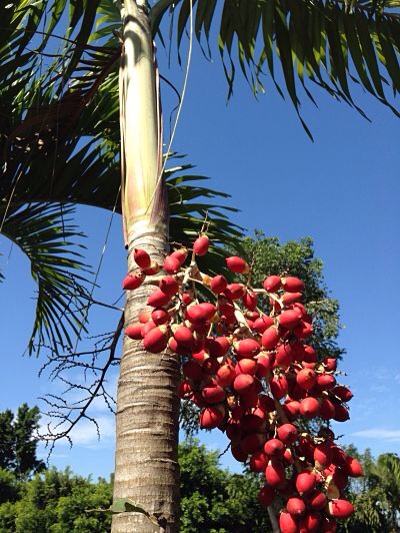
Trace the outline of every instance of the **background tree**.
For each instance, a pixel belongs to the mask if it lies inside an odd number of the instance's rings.
[[[1,436],[0,449],[0,468],[6,470],[13,472],[17,478],[25,478],[35,473],[45,469],[45,464],[42,460],[38,460],[36,456],[36,450],[39,439],[37,434],[39,427],[40,414],[37,405],[31,408],[25,403],[19,407],[15,418],[11,410],[7,410],[0,413],[0,432]]]

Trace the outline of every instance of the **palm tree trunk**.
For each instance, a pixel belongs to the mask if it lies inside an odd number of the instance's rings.
[[[158,520],[158,525],[154,525],[143,513],[125,512],[113,516],[112,533],[150,533],[157,532],[174,533],[179,531],[179,494],[178,431],[179,400],[177,393],[179,378],[179,360],[167,351],[161,354],[146,353],[139,342],[125,338],[118,386],[116,428],[116,456],[114,486],[114,501],[128,498]],[[161,119],[158,86],[158,75],[155,63],[153,42],[143,1],[125,0],[123,13],[124,27],[124,49],[120,73],[122,197],[125,240],[128,250],[128,271],[136,270],[132,254],[135,247],[147,250],[154,260],[161,263],[168,246],[168,208],[164,184],[161,176],[162,146]],[[145,306],[147,297],[152,287],[145,282],[141,288],[127,293],[125,312],[125,325],[136,321],[138,314]]]

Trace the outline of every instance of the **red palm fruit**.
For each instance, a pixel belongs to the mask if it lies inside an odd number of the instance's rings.
[[[347,456],[343,449],[342,449],[338,446],[334,445],[333,447],[332,445],[332,463],[333,463],[338,466],[345,466],[346,464]]]
[[[277,432],[278,437],[284,444],[288,445],[293,443],[297,440],[298,436],[298,432],[296,427],[293,424],[287,423],[278,427]]]
[[[325,420],[329,420],[333,418],[335,414],[335,406],[329,399],[323,398],[322,399],[320,404],[320,408],[319,415],[320,417]]]
[[[150,267],[151,263],[151,259],[150,255],[144,250],[142,249],[134,249],[134,259],[136,263],[140,269],[145,269]]]
[[[281,440],[274,438],[267,440],[267,441],[264,446],[264,451],[268,456],[268,457],[272,459],[272,458],[279,459],[283,457],[284,452],[285,448]]]
[[[255,379],[254,389],[244,393],[240,393],[240,405],[244,407],[246,409],[251,409],[256,407],[258,400],[258,393],[256,389],[257,382],[260,383],[256,380]]]
[[[203,349],[199,349],[201,350],[193,351],[192,354],[192,359],[201,365],[205,360],[209,358],[209,356],[208,352]]]
[[[178,394],[180,398],[189,398],[191,395],[192,391],[192,387],[189,381],[185,380],[181,382],[179,386]]]
[[[282,278],[282,286],[286,292],[300,292],[304,290],[304,284],[300,279],[296,277],[288,276],[289,277]]]
[[[223,388],[218,385],[214,386],[204,387],[202,391],[202,395],[206,402],[210,404],[214,404],[223,402],[225,399],[225,392]]]
[[[240,424],[243,430],[248,433],[261,432],[265,431],[266,426],[266,422],[264,418],[257,415],[253,413],[249,413],[241,416],[240,420]]]
[[[161,291],[169,296],[173,296],[175,294],[179,291],[179,285],[175,278],[171,276],[165,276],[160,280],[159,285],[159,287]]]
[[[344,422],[348,420],[350,417],[348,410],[346,406],[342,404],[336,404],[335,402],[334,406],[335,410],[335,415],[334,413],[333,419],[340,422]]]
[[[321,533],[336,533],[337,529],[337,523],[335,519],[326,517],[322,517],[322,519],[320,523],[320,529]]]
[[[265,434],[257,433],[250,433],[242,437],[240,441],[240,446],[245,453],[251,454],[261,449],[266,439]]]
[[[282,408],[287,418],[291,421],[295,420],[299,415],[300,409],[300,403],[297,401],[293,400],[282,405]]]
[[[281,279],[279,276],[275,275],[270,275],[265,278],[263,282],[263,286],[266,291],[270,292],[274,292],[278,291],[281,286]]]
[[[290,344],[286,343],[282,344],[281,344],[276,347],[275,360],[275,366],[279,366],[286,367],[290,365],[293,361],[293,351]]]
[[[298,497],[292,497],[287,500],[286,504],[286,508],[287,510],[290,514],[291,515],[295,517],[299,517],[304,514],[306,510],[306,506],[304,500]]]
[[[262,345],[265,350],[271,350],[275,348],[278,343],[279,339],[279,334],[277,328],[274,326],[272,326],[267,329],[266,329],[262,335],[261,342]]]
[[[251,338],[247,338],[240,341],[234,344],[235,349],[238,357],[241,358],[251,358],[259,354],[261,349],[260,345],[256,340]]]
[[[256,374],[255,374],[258,378],[262,378],[267,376],[272,366],[271,360],[268,354],[259,354],[259,355],[255,357],[257,364]]]
[[[335,371],[337,366],[337,360],[334,358],[325,358],[323,361],[324,366],[327,371]]]
[[[226,428],[226,434],[229,440],[230,440],[237,443],[242,438],[243,432],[240,426],[239,422],[237,422],[231,419],[229,419]]]
[[[301,321],[301,316],[298,311],[297,311],[293,309],[288,309],[290,310],[283,311],[278,317],[279,324],[285,328],[289,330],[290,330],[297,326]]]
[[[151,311],[149,310],[142,310],[139,314],[139,322],[143,324],[147,323],[150,320],[151,316]]]
[[[151,318],[156,325],[160,325],[165,324],[169,321],[170,317],[168,311],[162,308],[157,308],[153,310],[151,314]]]
[[[305,471],[298,474],[296,478],[295,484],[297,491],[301,494],[310,493],[315,487],[317,479],[315,474],[309,471]]]
[[[266,468],[268,463],[268,459],[263,450],[258,450],[253,453],[250,458],[249,467],[252,472],[264,472]]]
[[[224,296],[233,301],[236,300],[240,299],[245,294],[245,290],[246,290],[244,285],[240,283],[233,283],[229,284],[224,292]]]
[[[348,456],[346,460],[346,470],[349,476],[354,477],[362,477],[363,475],[363,470],[361,465],[359,461],[353,457],[349,456]]]
[[[308,368],[304,368],[297,373],[296,378],[297,385],[301,388],[308,391],[309,390],[314,386],[317,380],[317,376],[316,374],[312,369]]]
[[[352,392],[346,387],[344,386],[337,386],[332,389],[332,393],[339,398],[342,402],[347,402],[351,400],[353,396]]]
[[[160,326],[153,329],[146,334],[143,339],[143,345],[146,351],[153,353],[159,353],[164,350],[167,346],[168,340],[168,335],[166,326]]]
[[[216,311],[216,307],[212,304],[208,302],[204,302],[199,304],[193,304],[187,308],[186,313],[188,320],[193,323],[205,322],[211,319],[215,315]]]
[[[332,442],[335,438],[335,434],[334,433],[330,428],[326,427],[321,427],[319,431],[318,432],[318,437],[323,438]],[[333,452],[334,446],[332,446],[332,454]]]
[[[257,367],[257,362],[253,359],[248,359],[247,358],[239,360],[235,367],[235,372],[237,375],[242,374],[249,374],[253,376],[255,375]]]
[[[181,293],[181,295],[183,304],[187,306],[192,303],[193,299],[193,295],[191,292],[187,291]]]
[[[308,345],[304,345],[304,351],[302,360],[306,362],[317,362],[318,358],[316,352],[312,347]]]
[[[272,395],[278,400],[282,399],[287,393],[288,391],[288,385],[286,377],[282,374],[273,377],[270,382],[270,387]]]
[[[242,394],[244,394],[250,392],[254,389],[255,383],[254,377],[248,374],[240,374],[234,379],[233,386],[236,391]]]
[[[249,267],[247,263],[243,258],[236,256],[232,256],[227,258],[226,257],[226,261],[228,269],[236,273],[248,273],[249,271]]]
[[[290,448],[286,448],[284,451],[283,457],[283,461],[285,465],[289,466],[293,464],[294,462],[294,460],[292,452]]]
[[[147,304],[152,307],[162,307],[166,305],[170,302],[170,296],[166,294],[159,289],[154,290],[149,296],[147,300]]]
[[[193,245],[193,250],[195,254],[200,256],[205,255],[208,251],[210,242],[208,237],[207,235],[203,235],[198,237],[195,241]]]
[[[247,291],[243,294],[242,298],[242,302],[245,308],[251,311],[255,310],[257,306],[257,296],[255,292],[251,289],[247,289]]]
[[[175,337],[170,337],[168,341],[168,347],[175,353],[179,355],[188,355],[189,349],[189,348],[179,344],[174,338]]]
[[[205,340],[205,347],[209,352],[211,356],[219,358],[220,357],[224,357],[228,351],[231,345],[229,339],[223,336],[212,338],[214,337],[207,337]]]
[[[322,373],[317,376],[317,383],[319,388],[323,390],[329,390],[333,388],[334,387],[336,383],[336,379],[335,378],[332,374]]]
[[[296,302],[298,302],[302,299],[302,295],[303,296],[301,292],[284,292],[282,296],[282,301],[285,306],[288,306]]]
[[[258,333],[262,334],[267,329],[274,324],[274,320],[270,317],[266,315],[262,315],[254,321],[253,325],[253,329]]]
[[[215,277],[211,279],[210,286],[211,290],[216,294],[219,294],[225,291],[227,287],[228,283],[226,279],[223,275],[216,275]]]
[[[209,357],[204,360],[202,364],[202,368],[205,373],[210,376],[211,376],[215,375],[218,370],[220,366],[220,363],[214,358]]]
[[[276,488],[283,485],[285,482],[285,469],[282,462],[277,460],[270,460],[265,470],[265,477],[268,484],[272,487]]]
[[[318,511],[323,509],[325,506],[327,502],[327,498],[325,493],[321,491],[317,490],[315,490],[307,496],[307,503],[308,507],[314,511]]]
[[[290,513],[282,511],[279,516],[279,526],[281,533],[297,533],[298,531],[298,526],[296,521],[292,516]]]
[[[242,450],[239,444],[232,444],[231,447],[231,451],[232,455],[237,461],[241,462],[245,462],[248,458],[248,454]]]
[[[169,274],[175,274],[180,270],[181,266],[181,264],[178,258],[171,255],[168,255],[164,260],[163,265],[163,269]]]
[[[225,364],[221,366],[220,367],[217,372],[217,380],[219,385],[223,387],[230,387],[235,379],[236,375],[234,367],[230,364]]]
[[[273,398],[267,395],[263,394],[261,394],[258,399],[258,407],[262,409],[264,412],[269,413],[275,411],[275,404]]]
[[[172,326],[172,330],[174,339],[180,344],[186,347],[190,347],[193,346],[194,342],[194,338],[193,333],[189,328],[183,325],[174,325],[176,326]]]
[[[205,374],[202,368],[197,362],[190,360],[183,364],[182,369],[184,375],[188,378],[196,381],[200,381],[204,379],[205,375]]]
[[[123,280],[122,286],[124,290],[133,290],[139,287],[143,282],[146,276],[140,271],[135,271],[135,272],[128,274]]]
[[[354,506],[348,501],[344,499],[333,499],[328,504],[328,511],[329,515],[335,518],[346,518],[350,516],[354,511]]]
[[[335,467],[332,475],[333,479],[333,481],[339,491],[342,491],[347,487],[348,483],[348,476],[346,472],[342,469],[339,467]]]
[[[307,397],[300,401],[300,413],[303,417],[308,418],[314,418],[318,414],[320,409],[320,405],[317,399],[313,397]]]
[[[305,339],[311,336],[313,332],[313,328],[311,324],[302,320],[299,325],[292,329],[295,336],[299,339]]]
[[[183,247],[179,249],[174,251],[170,254],[170,256],[179,261],[180,265],[182,265],[186,259],[188,254],[188,251],[186,247]]]
[[[315,465],[318,470],[322,470],[326,468],[331,464],[332,460],[332,453],[330,443],[322,443],[316,445],[314,451],[314,455],[313,453]]]
[[[297,447],[297,452],[298,456],[304,457],[307,462],[312,463],[314,462],[314,455],[315,444],[304,435],[300,437],[298,446]]]
[[[143,339],[147,334],[147,333],[156,327],[156,326],[152,320],[149,320],[149,321],[142,325],[141,334]]]
[[[217,406],[213,406],[207,407],[201,411],[199,418],[200,426],[203,429],[212,429],[217,427],[223,422],[225,415],[225,408],[221,405]]]
[[[300,518],[298,525],[299,525],[299,533],[315,533],[318,529],[321,519],[320,515],[317,513],[309,513],[304,516],[305,517]]]
[[[125,333],[129,338],[137,340],[142,339],[142,332],[141,334],[143,324],[139,322],[135,323],[133,323],[128,325],[125,329]]]
[[[275,499],[276,495],[275,491],[270,487],[266,484],[265,486],[261,488],[258,494],[258,500],[260,504],[264,507],[269,507]]]

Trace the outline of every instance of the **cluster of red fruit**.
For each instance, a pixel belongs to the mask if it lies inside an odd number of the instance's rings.
[[[136,289],[148,275],[159,275],[158,286],[150,295],[147,302],[150,309],[140,313],[138,322],[128,325],[125,332],[130,338],[141,339],[146,350],[156,353],[169,349],[181,356],[183,377],[180,387],[181,398],[193,401],[200,409],[200,426],[207,429],[218,428],[226,433],[231,442],[231,452],[237,461],[248,462],[251,471],[265,473],[265,484],[259,494],[259,502],[266,507],[283,500],[285,505],[278,516],[281,533],[336,532],[336,518],[347,518],[353,511],[353,505],[342,496],[349,478],[363,475],[360,463],[346,454],[334,441],[335,437],[331,429],[322,426],[317,436],[310,433],[307,422],[312,419],[344,421],[350,418],[346,404],[352,397],[350,390],[335,381],[336,360],[332,358],[319,359],[314,349],[306,342],[312,334],[312,318],[301,301],[304,283],[296,277],[271,275],[265,278],[262,289],[250,287],[251,274],[249,266],[245,260],[237,256],[227,258],[227,268],[241,277],[242,281],[231,283],[222,275],[211,277],[200,272],[195,257],[208,253],[209,238],[203,234],[194,243],[190,263],[187,249],[176,250],[166,257],[163,266],[153,263],[147,251],[136,249],[133,255],[139,270],[128,275],[122,284],[125,289]]]

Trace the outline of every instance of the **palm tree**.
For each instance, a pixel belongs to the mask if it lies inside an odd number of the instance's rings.
[[[120,186],[116,171],[118,147],[121,138],[121,200],[129,271],[134,268],[131,251],[138,246],[147,249],[155,260],[161,260],[170,240],[186,243],[195,232],[192,211],[202,214],[206,207],[177,202],[174,223],[169,217],[168,209],[174,214],[171,198],[173,187],[168,190],[162,155],[162,122],[153,38],[162,35],[167,16],[177,34],[178,50],[187,31],[198,39],[207,54],[216,35],[230,94],[238,65],[255,93],[263,90],[262,81],[267,70],[280,94],[286,90],[307,133],[311,135],[300,113],[299,85],[303,94],[313,100],[317,86],[363,113],[353,98],[352,86],[355,82],[398,115],[385,90],[385,84],[396,92],[400,89],[398,1],[392,0],[371,1],[311,0],[160,0],[149,3],[142,0],[99,0],[75,0],[67,13],[65,0],[39,0],[33,4],[20,0],[0,8],[2,30],[0,52],[1,107],[3,114],[1,143],[5,161],[1,182],[3,219],[5,224],[11,214],[10,206],[46,204],[58,209],[62,222],[65,204],[88,204],[112,210],[117,209]],[[118,391],[116,464],[114,498],[123,502],[127,497],[136,502],[158,521],[157,531],[178,531],[178,474],[177,460],[179,363],[171,354],[156,355],[146,353],[133,341],[125,338]],[[84,316],[75,316],[73,323],[48,320],[60,309],[45,306],[36,326],[56,347],[84,325]],[[125,512],[115,515],[112,532],[151,532],[155,527],[142,513]],[[145,284],[142,291],[128,294],[125,309],[125,323],[131,322],[144,305],[148,288]],[[67,289],[70,296],[76,294],[64,275],[63,286],[51,285],[52,293],[43,295],[43,302]],[[210,227],[218,241],[228,239],[234,229],[225,221],[223,226]],[[53,36],[66,26],[60,50],[54,52]],[[206,191],[183,189],[191,199]],[[68,264],[66,268],[75,269],[79,264]],[[276,74],[277,64],[281,68],[282,76]]]

